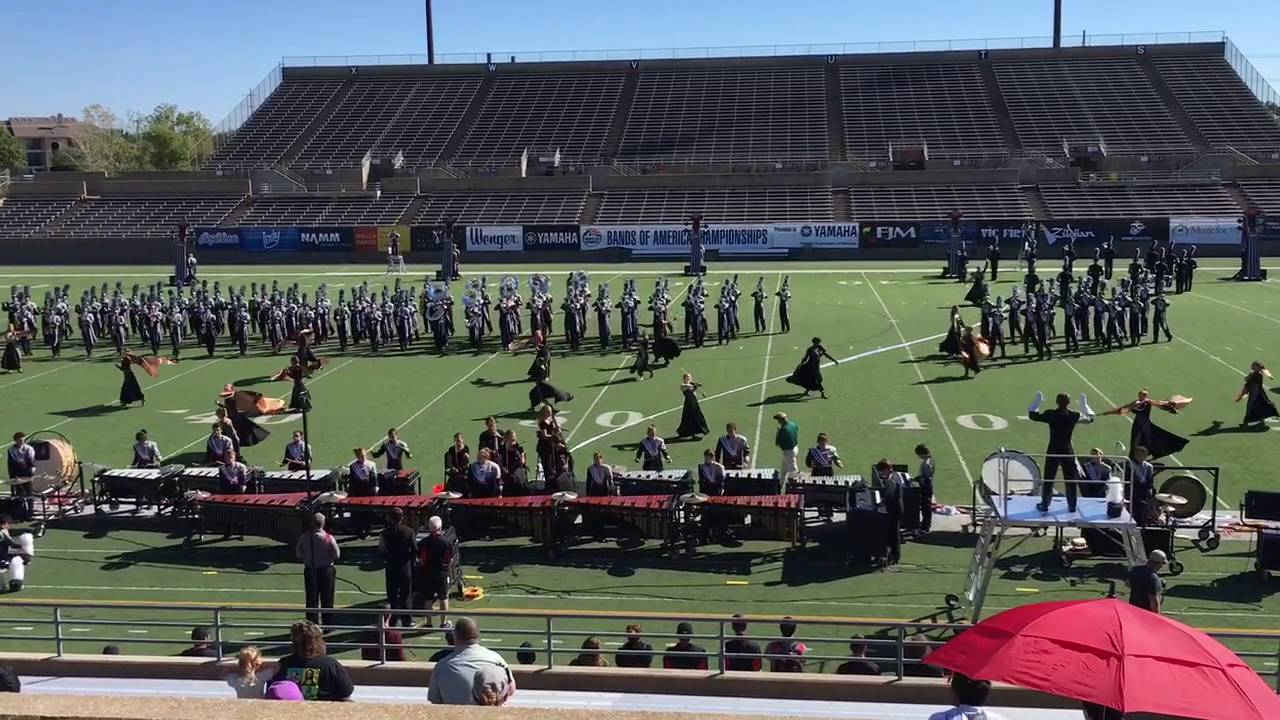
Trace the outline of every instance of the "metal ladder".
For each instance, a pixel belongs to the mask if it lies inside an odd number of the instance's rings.
[[[970,622],[976,622],[980,620],[987,590],[998,558],[1005,528],[997,513],[987,508],[977,508],[973,523],[978,526],[977,540],[966,578],[966,586],[961,602],[962,607],[967,608]]]

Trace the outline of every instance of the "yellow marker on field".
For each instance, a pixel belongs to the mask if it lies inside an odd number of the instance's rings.
[[[472,575],[465,575],[462,577],[466,580],[480,580],[484,579],[484,576]]]
[[[749,585],[749,581],[737,580],[726,580],[725,583],[727,585]]]
[[[1036,588],[1020,588],[1016,588],[1016,592],[1029,593],[1037,593],[1041,591]]]
[[[201,575],[216,575],[219,573],[216,571],[202,571]]]

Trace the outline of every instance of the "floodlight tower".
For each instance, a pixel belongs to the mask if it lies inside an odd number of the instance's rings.
[[[434,64],[434,38],[433,25],[432,0],[425,0],[427,62],[429,64]]]

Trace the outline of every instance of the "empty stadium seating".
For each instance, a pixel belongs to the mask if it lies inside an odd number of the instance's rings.
[[[372,150],[377,157],[389,157],[403,151],[406,168],[415,168],[433,165],[457,127],[481,82],[479,76],[435,78],[419,77],[367,77],[354,82],[350,92],[339,101],[293,164],[305,167],[335,166],[348,167],[358,165],[365,152]]]
[[[699,212],[707,223],[726,222],[812,221],[831,220],[833,216],[830,188],[823,186],[816,187],[730,188],[704,189],[632,189],[607,191],[596,219],[601,223],[680,223],[686,221],[692,213]]]
[[[1166,84],[1210,145],[1228,145],[1240,150],[1280,151],[1280,124],[1259,102],[1223,57],[1199,55],[1156,59],[1155,65]]]
[[[137,238],[166,237],[174,233],[179,222],[193,225],[215,225],[224,219],[243,200],[241,195],[178,197],[112,197],[92,198],[79,201],[48,234],[57,237],[116,237]]]
[[[578,222],[587,194],[583,189],[560,191],[533,191],[521,192],[499,191],[434,192],[429,195],[415,219],[414,224],[435,225],[450,217],[462,224],[570,224]]]
[[[328,78],[324,79],[291,79],[281,84],[240,128],[220,145],[206,163],[207,168],[244,169],[269,166],[279,159],[342,85],[343,80]]]
[[[967,155],[1007,153],[976,65],[922,65],[844,66],[840,71],[844,124],[847,153],[851,159],[870,160],[888,159],[890,144],[925,142],[932,157],[963,157]]]
[[[639,76],[634,100],[618,154],[623,160],[727,163],[757,161],[826,159],[829,155],[822,69],[818,67],[670,70],[644,72]]]
[[[533,154],[559,149],[567,163],[598,158],[601,154],[623,84],[622,73],[584,73],[500,74],[453,159],[460,164],[482,165],[487,163],[514,164],[526,148]]]
[[[266,226],[325,226],[392,225],[397,224],[413,200],[413,195],[398,195],[384,194],[377,198],[371,195],[335,196],[259,196],[237,224],[245,226],[259,225]]]
[[[853,218],[872,220],[912,220],[944,218],[957,209],[970,219],[1023,219],[1031,217],[1031,211],[1021,190],[1017,185],[1003,185],[871,186],[850,187],[850,208]]]
[[[1129,155],[1163,152],[1190,152],[1192,146],[1134,59],[1074,58],[1069,60],[1038,59],[995,63],[993,68],[1019,139],[1025,149],[1061,155],[1063,139],[1073,142],[1103,142],[1110,154]]]
[[[1041,185],[1040,189],[1050,213],[1057,218],[1115,217],[1144,217],[1170,215],[1186,215],[1228,217],[1240,213],[1240,208],[1227,192],[1217,185],[1133,186],[1089,185],[1073,185]]]
[[[74,198],[52,198],[24,197],[22,198],[0,198],[0,237],[16,238],[27,237],[73,205]]]
[[[1280,215],[1280,180],[1272,180],[1270,181],[1242,181],[1238,184],[1254,205],[1269,215]]]

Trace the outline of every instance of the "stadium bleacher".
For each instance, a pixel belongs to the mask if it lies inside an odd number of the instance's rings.
[[[244,197],[239,195],[203,196],[191,197],[114,197],[90,198],[79,201],[55,227],[47,229],[47,234],[54,237],[150,238],[172,236],[179,222],[194,225],[216,225],[229,215]]]
[[[912,220],[947,217],[953,211],[959,211],[971,219],[1030,219],[1032,214],[1021,189],[1015,184],[997,185],[879,186],[850,187],[850,211],[854,217],[879,220]]]
[[[431,192],[412,224],[427,225],[441,224],[447,217],[464,224],[570,224],[578,222],[588,193],[584,190],[561,191],[527,191],[523,192],[485,191]]]
[[[23,197],[21,198],[0,198],[0,235],[13,238],[27,237],[71,207],[75,200],[71,198],[55,198]]]
[[[1268,214],[1280,214],[1280,180],[1263,180],[1259,181],[1240,181],[1239,185],[1249,199],[1258,208]]]
[[[1131,217],[1173,215],[1216,217],[1232,216],[1240,212],[1239,204],[1219,185],[1178,185],[1174,186],[1045,184],[1039,187],[1052,218]]]
[[[340,79],[292,79],[281,84],[271,95],[233,135],[217,148],[205,165],[209,169],[246,169],[256,167],[267,167],[275,163],[294,142],[343,84]]]
[[[376,198],[372,195],[314,196],[258,196],[238,223],[242,225],[281,226],[324,226],[391,225],[398,223],[413,200],[413,196],[384,194]]]
[[[1242,150],[1280,151],[1280,125],[1240,80],[1234,69],[1222,57],[1194,56],[1158,58],[1154,64],[1173,95],[1211,145],[1226,145]]]
[[[641,189],[611,190],[606,193],[596,221],[606,224],[685,222],[693,212],[699,212],[707,223],[726,222],[813,221],[832,220],[833,216],[830,187],[801,187],[684,189]]]

